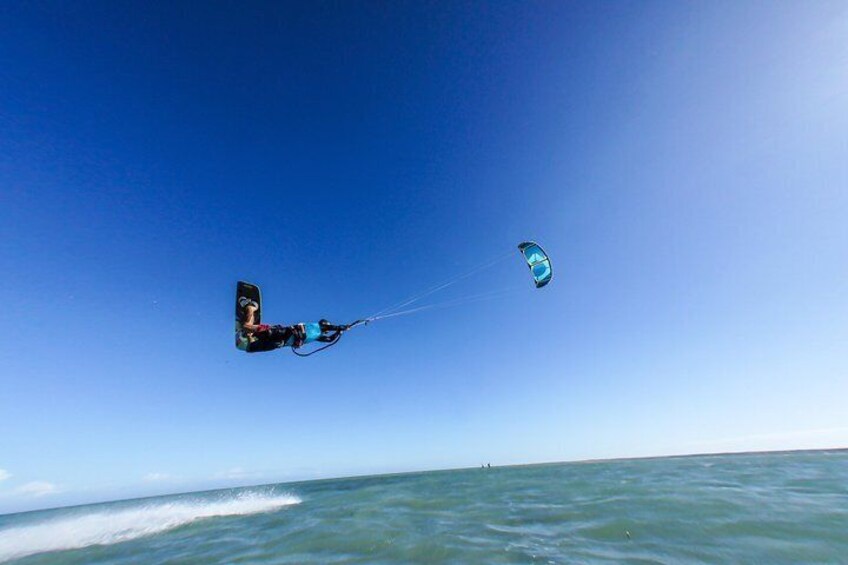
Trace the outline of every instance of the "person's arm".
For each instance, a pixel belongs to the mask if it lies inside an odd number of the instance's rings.
[[[335,329],[333,332],[325,330],[317,339],[317,341],[322,342],[332,342],[338,339],[343,332],[339,329]]]
[[[341,333],[345,330],[344,326],[335,325],[324,319],[320,319],[319,324],[322,333],[316,340],[320,342],[332,342],[338,339]]]

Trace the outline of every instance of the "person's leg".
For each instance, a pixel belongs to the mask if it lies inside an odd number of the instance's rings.
[[[274,325],[269,328],[267,332],[272,339],[281,343],[284,343],[291,337],[293,330],[291,326]]]
[[[249,343],[246,350],[249,353],[270,351],[278,348],[279,344],[273,341],[259,338],[255,341]]]
[[[291,327],[276,325],[271,327],[264,331],[255,333],[256,340],[248,345],[248,352],[258,352],[269,351],[284,346],[291,336],[293,331]]]

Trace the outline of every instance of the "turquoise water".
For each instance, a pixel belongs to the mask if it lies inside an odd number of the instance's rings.
[[[284,484],[173,496],[0,516],[0,561],[29,565],[55,563],[438,563],[848,563],[848,450],[630,460],[462,470]]]

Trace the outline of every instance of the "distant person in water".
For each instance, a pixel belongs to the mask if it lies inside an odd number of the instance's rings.
[[[242,311],[240,333],[238,342],[240,348],[248,352],[260,352],[269,351],[283,347],[299,348],[306,343],[314,341],[328,343],[336,341],[348,326],[334,325],[323,319],[316,323],[302,323],[289,326],[261,324],[256,324],[256,313],[259,307],[255,301],[242,297],[239,301]]]

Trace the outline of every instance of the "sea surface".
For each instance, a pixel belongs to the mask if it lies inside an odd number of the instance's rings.
[[[256,563],[741,563],[848,563],[848,450],[642,459],[459,470],[281,484],[161,497],[0,516],[0,561],[19,564]]]

